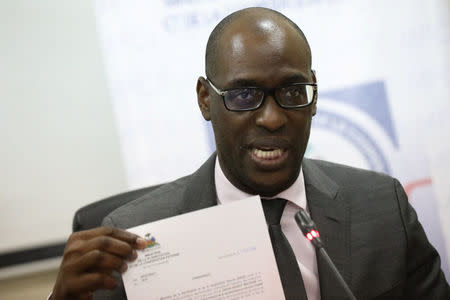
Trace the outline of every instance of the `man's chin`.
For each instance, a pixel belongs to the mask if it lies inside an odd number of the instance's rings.
[[[236,168],[232,170],[222,169],[225,175],[232,184],[239,189],[249,194],[256,195],[260,195],[264,197],[272,197],[290,187],[296,180],[299,172],[300,166],[297,170],[291,167],[295,164],[292,161],[283,159],[283,163],[262,167],[254,162],[247,154],[241,161],[240,168]]]
[[[262,197],[270,198],[275,196],[287,188],[281,188],[278,186],[274,186],[270,187],[264,186],[266,187],[259,187],[254,190],[256,191],[251,194],[256,194],[261,196]]]
[[[290,187],[295,181],[297,177],[296,175],[290,176],[283,176],[281,179],[276,176],[268,174],[262,178],[261,177],[252,179],[247,187],[251,190],[250,194],[257,194],[263,197],[272,197],[276,195]]]

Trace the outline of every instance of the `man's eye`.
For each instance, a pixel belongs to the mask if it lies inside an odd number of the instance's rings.
[[[292,88],[286,92],[286,96],[289,97],[298,97],[300,94],[300,92],[298,88]]]
[[[249,97],[249,92],[245,91],[243,92],[241,92],[238,96],[238,98],[245,99]]]
[[[233,99],[238,100],[248,100],[253,98],[254,96],[254,91],[247,89],[243,89],[245,90],[237,90],[232,93],[232,95]]]
[[[295,90],[291,91],[287,91],[285,95],[285,96],[289,98],[293,97],[297,97],[299,96],[299,92],[298,90]]]
[[[247,90],[242,92],[241,92],[238,97],[239,99],[244,100],[251,101],[257,97],[257,92],[253,90]]]
[[[305,104],[306,99],[305,98],[306,96],[304,87],[296,86],[290,86],[292,87],[287,87],[282,89],[280,92],[280,100],[284,102],[287,105],[296,105]]]

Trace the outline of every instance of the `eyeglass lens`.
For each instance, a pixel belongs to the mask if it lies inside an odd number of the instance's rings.
[[[291,107],[297,107],[306,105],[312,102],[314,95],[314,87],[310,85],[299,84],[275,89],[275,96],[276,100],[280,106],[288,108]],[[228,90],[224,96],[226,106],[231,110],[248,110],[258,107],[264,99],[264,90],[257,88],[243,88],[239,89]]]

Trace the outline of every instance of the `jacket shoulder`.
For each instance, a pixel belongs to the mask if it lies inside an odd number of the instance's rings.
[[[387,174],[370,170],[359,168],[323,160],[313,159],[309,159],[305,158],[303,164],[311,170],[319,170],[331,178],[337,183],[341,186],[358,184],[360,182],[365,186],[369,180],[373,183],[385,183],[389,182],[391,184],[397,180]]]
[[[162,185],[146,194],[118,208],[105,217],[102,223],[105,226],[110,226],[122,228],[128,228],[143,224],[178,215],[187,211],[187,204],[191,202],[201,203],[193,206],[198,209],[203,205],[201,200],[206,198],[210,200],[215,197],[214,179],[215,153],[213,153],[203,165],[192,174]]]
[[[182,204],[184,192],[190,180],[190,176],[185,176],[174,181],[164,184],[159,187],[140,197],[133,200],[111,212],[108,216],[105,217],[102,224],[106,226],[110,226],[122,228],[130,228],[142,224],[173,216],[178,214],[179,208]]]

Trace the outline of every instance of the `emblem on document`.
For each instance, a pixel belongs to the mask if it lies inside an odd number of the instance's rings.
[[[155,237],[150,234],[152,233],[146,233],[145,235],[145,239],[147,243],[146,248],[150,248],[155,246],[160,244],[158,242],[157,244]]]

